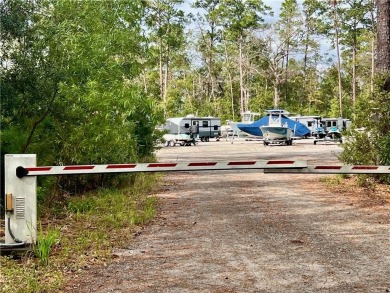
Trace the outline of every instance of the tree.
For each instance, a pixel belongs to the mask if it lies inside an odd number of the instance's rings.
[[[387,153],[390,149],[390,120],[389,116],[390,106],[390,0],[377,0],[378,18],[378,39],[377,50],[378,54],[377,59],[377,71],[383,79],[383,83],[380,89],[384,92],[379,97],[379,109],[378,118],[380,122],[379,132],[387,138]],[[390,156],[388,155],[388,162],[390,162]]]
[[[220,34],[220,29],[218,25],[217,13],[221,0],[199,0],[194,2],[194,7],[203,9],[202,14],[198,14],[199,21],[198,22],[199,36],[197,48],[202,56],[202,60],[207,69],[207,74],[206,78],[207,82],[206,89],[207,90],[208,102],[215,101],[217,93],[217,81],[219,73],[218,67],[216,63],[215,57],[217,49],[217,45],[221,39]]]
[[[297,52],[298,47],[302,40],[302,17],[296,0],[285,0],[281,6],[281,12],[279,16],[279,20],[276,25],[277,31],[279,36],[284,44],[284,49],[283,47],[284,54],[283,67],[285,67],[285,100],[287,100],[288,92],[288,77],[289,71],[288,71],[290,55],[293,53]]]
[[[141,19],[144,13],[143,1],[119,2],[68,1],[34,0],[29,1],[9,0],[1,2],[2,40],[2,90],[1,109],[2,121],[1,126],[2,142],[1,149],[3,153],[36,153],[40,164],[54,165],[59,163],[68,164],[109,163],[143,160],[152,155],[156,139],[154,129],[159,120],[158,109],[150,98],[146,97],[136,82],[143,68],[139,62],[144,52]],[[77,185],[77,179],[69,179],[67,183]],[[95,179],[91,184],[95,186],[100,184],[101,180]]]
[[[377,0],[378,20],[378,41],[377,50],[378,54],[377,59],[377,68],[379,72],[390,74],[390,0]],[[389,84],[386,84],[386,90],[390,92],[390,83],[387,81]]]
[[[184,12],[177,7],[182,4],[184,0],[148,0],[148,10],[146,18],[146,22],[150,31],[149,38],[150,43],[157,46],[158,58],[160,94],[160,98],[162,102],[165,116],[167,115],[167,109],[168,101],[167,97],[169,84],[170,67],[172,60],[172,55],[184,45]]]
[[[351,65],[352,69],[352,97],[353,107],[355,107],[357,96],[357,81],[358,77],[357,68],[358,66],[357,61],[357,57],[360,46],[360,41],[364,31],[368,28],[372,28],[375,26],[372,22],[372,15],[369,14],[373,7],[369,0],[343,0],[341,3],[342,7],[340,8],[342,33],[340,43],[350,48],[350,51],[344,50],[350,55],[352,55]]]
[[[239,72],[240,94],[240,112],[248,111],[248,96],[244,84],[243,57],[243,45],[248,32],[250,30],[260,27],[260,23],[264,21],[262,17],[267,11],[269,8],[260,0],[249,0],[245,1],[237,0],[223,0],[219,8],[220,22],[226,29],[224,36],[238,44],[238,66]]]
[[[374,93],[363,102],[360,118],[370,131],[371,137],[365,134],[354,133],[355,138],[352,142],[345,144],[343,153],[340,158],[343,162],[350,163],[387,165],[390,164],[390,64],[390,0],[377,0],[377,17],[378,21],[377,26],[378,35],[376,72],[377,76],[377,84]],[[386,175],[380,177],[375,175],[375,178],[390,185],[390,176]],[[367,157],[367,153],[372,154]]]

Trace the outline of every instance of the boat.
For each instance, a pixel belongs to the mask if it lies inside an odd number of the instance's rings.
[[[275,109],[271,110],[268,110],[265,112],[265,116],[254,122],[250,123],[239,123],[237,126],[240,130],[251,135],[259,137],[263,137],[263,133],[260,126],[268,126],[270,121],[270,115],[272,119],[273,118],[277,118],[280,120],[280,124],[283,125],[287,124],[288,128],[292,130],[294,138],[297,137],[304,137],[310,134],[310,129],[305,125],[301,123],[288,118],[287,115],[290,114],[286,111],[281,109]]]
[[[238,126],[238,124],[243,124],[247,125],[251,124],[261,117],[261,114],[256,112],[247,111],[240,114],[241,116],[241,121],[239,122],[231,121],[227,121],[227,125],[228,124],[226,128],[229,133],[233,136],[238,136],[238,137],[242,136],[246,136],[251,135],[247,133],[242,131]]]
[[[289,126],[287,122],[282,122],[282,111],[268,111],[268,119],[269,117],[268,125],[264,125],[260,126],[260,130],[262,131],[263,135],[263,141],[265,146],[272,144],[276,144],[274,143],[281,144],[292,145],[293,131]]]

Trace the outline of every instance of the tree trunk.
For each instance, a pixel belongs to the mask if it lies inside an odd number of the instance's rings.
[[[339,28],[338,25],[337,10],[336,8],[337,2],[336,0],[334,3],[334,23],[335,35],[336,41],[335,39],[337,55],[338,69],[338,82],[339,106],[339,117],[342,117],[342,92],[341,73],[341,62],[339,44],[339,31],[338,33]]]
[[[377,25],[378,29],[377,60],[377,70],[382,73],[390,73],[390,0],[377,0],[378,17],[378,21]]]
[[[159,73],[160,91],[160,97],[163,102],[164,94],[164,90],[163,73],[163,55],[162,51],[163,46],[162,43],[162,39],[160,36],[159,43]]]
[[[240,111],[241,113],[246,111],[244,103],[244,97],[243,78],[243,73],[242,48],[243,39],[241,33],[239,40],[239,74],[240,74],[239,78],[240,82]]]
[[[227,71],[229,79],[230,87],[229,85],[230,91],[231,104],[232,118],[234,122],[235,120],[235,113],[234,100],[233,83],[233,78],[230,70],[228,69]],[[229,59],[229,55],[228,55],[226,42],[225,41],[224,47],[226,67],[228,68]]]
[[[371,34],[372,32],[371,39],[371,70],[370,89],[370,93],[373,94],[374,90],[375,67],[375,50],[376,32],[375,27],[376,26],[372,25],[372,29]],[[374,24],[376,20],[375,19],[375,11],[374,13],[375,5],[375,0],[371,0],[370,3],[370,12],[371,20],[372,24]]]
[[[279,104],[280,98],[279,90],[278,85],[279,87],[279,81],[275,81],[274,85],[273,83],[274,91],[274,109],[278,109],[279,108]]]
[[[355,110],[356,100],[356,95],[357,97],[356,88],[356,82],[357,78],[356,73],[356,65],[357,45],[357,33],[356,22],[354,25],[353,41],[352,56],[352,97],[353,107]]]

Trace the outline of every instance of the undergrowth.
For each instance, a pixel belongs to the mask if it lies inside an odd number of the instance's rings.
[[[153,189],[159,174],[139,174],[132,187],[121,189],[102,189],[96,192],[92,192],[79,197],[70,197],[63,205],[60,213],[58,207],[52,209],[53,213],[45,214],[45,219],[40,220],[37,243],[32,252],[16,257],[0,256],[0,292],[21,292],[25,293],[46,292],[54,292],[61,288],[72,274],[97,264],[103,264],[110,261],[112,248],[127,247],[141,225],[145,224],[154,217],[157,207],[157,199],[149,195]]]

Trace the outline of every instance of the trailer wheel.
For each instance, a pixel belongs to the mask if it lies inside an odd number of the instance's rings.
[[[170,143],[170,146],[173,146],[171,147],[175,146],[175,142],[176,141],[172,140],[168,143]]]
[[[170,141],[165,141],[164,144],[165,148],[166,147],[170,146]]]

